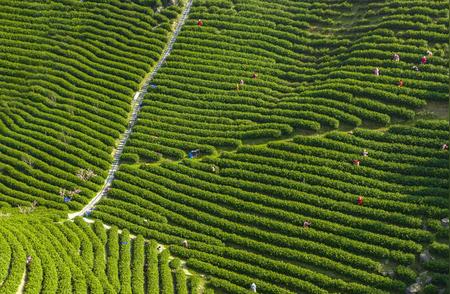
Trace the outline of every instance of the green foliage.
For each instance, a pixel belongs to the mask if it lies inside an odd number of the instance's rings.
[[[0,4],[7,25],[0,28],[2,52],[6,56],[0,64],[0,70],[4,78],[0,87],[1,104],[0,111],[0,149],[1,155],[0,168],[5,170],[0,177],[1,202],[16,206],[37,200],[40,206],[65,210],[78,210],[98,192],[107,175],[107,171],[113,160],[111,154],[117,140],[128,124],[127,118],[133,93],[137,91],[142,80],[159,58],[168,40],[170,23],[181,11],[179,7],[163,9],[162,14],[153,12],[160,1],[112,1],[27,1],[5,1]],[[81,190],[67,203],[59,193],[62,188],[68,191]],[[143,151],[141,155],[144,160],[155,160],[159,158],[155,154]],[[95,175],[86,179],[79,176],[79,170],[90,170]],[[32,11],[39,11],[39,22],[33,21]]]
[[[180,294],[188,294],[187,283],[186,275],[182,268],[180,268],[175,271],[175,293]]]
[[[131,284],[131,256],[130,252],[131,248],[129,232],[128,230],[124,230],[120,235],[119,240],[119,278],[121,286],[120,287],[120,293],[132,293]]]
[[[201,278],[197,275],[191,275],[188,281],[189,287],[189,293],[194,294],[199,294],[200,292],[200,288]]]
[[[437,273],[432,273],[431,275],[433,283],[434,284],[440,287],[444,287],[444,288],[448,287],[448,275],[447,273],[443,274]]]
[[[431,260],[424,264],[424,267],[429,270],[433,272],[439,273],[446,274],[449,272],[449,263],[448,259],[433,259],[435,260]]]
[[[174,284],[171,270],[169,266],[169,258],[170,254],[169,250],[164,250],[159,256],[160,281],[160,285],[161,293],[166,294],[175,294],[173,286]]]
[[[177,258],[174,258],[174,259],[170,261],[169,265],[172,270],[180,269],[181,265],[181,260]]]
[[[145,284],[149,286],[148,293],[160,293],[153,290],[159,287],[159,274],[158,255],[156,249],[156,243],[152,240],[149,245],[141,235],[131,238],[126,229],[119,235],[116,226],[108,230],[95,224],[90,225],[79,218],[72,222],[54,223],[50,218],[42,217],[26,219],[21,217],[3,220],[0,229],[0,243],[2,247],[0,254],[0,270],[8,266],[6,276],[3,271],[1,288],[2,293],[14,293],[18,288],[24,273],[26,273],[26,280],[24,286],[24,290],[31,293],[38,293],[42,291],[48,291],[60,293],[115,293],[119,292],[140,293],[146,292]],[[175,284],[170,284],[172,288],[172,293],[187,293],[186,275],[182,272],[175,274]],[[93,265],[82,255],[78,251],[72,243],[73,238],[72,233],[80,239],[82,243],[90,243],[90,245],[81,245],[81,250],[91,248],[94,261]],[[95,233],[101,230],[107,235],[106,247]],[[152,263],[147,265],[145,253],[151,252]],[[173,277],[167,262],[164,271]],[[29,255],[33,258],[27,266],[26,261]],[[163,257],[168,261],[168,250]],[[113,281],[108,280],[114,272]],[[151,286],[156,280],[156,288]],[[114,290],[116,286],[120,287],[119,291]]]
[[[129,164],[137,163],[139,160],[139,155],[137,154],[129,154],[123,153],[120,158],[120,160],[124,163],[131,163]]]
[[[435,294],[439,293],[439,291],[438,287],[432,284],[431,284],[424,286],[423,293],[426,294]]]
[[[144,238],[139,234],[133,242],[133,247],[132,251],[133,255],[132,258],[133,262],[131,267],[132,271],[132,281],[131,279],[132,287],[132,293],[145,293],[145,242]]]
[[[188,261],[186,266],[214,277],[213,287],[227,291],[246,291],[251,283],[245,276],[251,276],[271,292],[282,291],[279,286],[314,292],[337,290],[346,293],[370,293],[388,291],[401,291],[418,275],[407,266],[414,263],[416,255],[434,238],[433,233],[422,230],[422,213],[438,216],[445,212],[444,202],[431,202],[443,189],[449,171],[444,171],[441,151],[422,139],[436,135],[432,132],[419,133],[417,127],[403,128],[398,127],[383,133],[358,129],[352,135],[334,131],[322,137],[295,137],[293,141],[270,143],[266,146],[242,146],[235,152],[224,152],[218,157],[205,157],[202,161],[184,159],[181,163],[164,162],[159,165],[146,165],[138,168],[124,165],[118,173],[111,194],[114,200],[107,200],[108,207],[99,206],[100,211],[94,212],[98,217],[153,237],[165,243],[180,245],[183,239],[189,240],[189,251],[180,246],[170,246],[172,254]],[[109,206],[118,200],[126,202],[137,215],[131,215],[122,210],[113,214],[126,218],[126,222],[101,212],[114,212]],[[386,258],[398,263],[395,278],[380,275],[382,267],[377,261]],[[168,223],[142,222],[149,210],[165,217]],[[325,272],[336,272],[348,280],[332,279]],[[356,202],[357,195],[364,195],[364,206],[358,206]],[[362,166],[356,167],[351,164],[353,158],[361,158]],[[296,266],[296,262],[315,268],[315,272]],[[303,229],[303,220],[311,220],[311,228]],[[417,199],[418,194],[428,201],[427,206]],[[361,153],[367,147],[370,156],[363,158]],[[223,244],[233,244],[240,249],[226,248]],[[133,206],[146,207],[147,211],[136,210]],[[291,260],[290,264],[281,263],[276,259]],[[218,172],[212,172],[211,165],[218,167]]]
[[[413,118],[429,101],[448,102],[448,7],[443,2],[403,1],[360,3],[345,1],[199,0],[195,2],[172,50],[152,82],[158,87],[150,89],[120,160],[121,164],[107,197],[98,204],[91,216],[113,226],[107,232],[100,221],[88,226],[80,217],[73,222],[55,224],[59,219],[37,219],[24,217],[16,222],[0,219],[0,292],[14,293],[26,271],[25,293],[187,293],[187,280],[178,258],[186,259],[188,268],[209,276],[205,292],[247,293],[253,281],[261,293],[401,293],[418,274],[410,268],[425,247],[437,258],[422,266],[432,272],[433,286],[446,287],[448,246],[434,241],[449,235],[438,220],[448,215],[448,152],[440,148],[448,139],[448,120],[419,120],[415,126],[391,126],[386,132],[356,128],[352,134],[334,131],[318,136],[303,136],[321,131],[374,124],[374,128]],[[30,205],[36,199],[39,205],[64,211],[81,209],[101,189],[113,159],[111,154],[121,133],[127,128],[131,97],[160,58],[175,19],[180,15],[182,4],[164,8],[170,1],[149,0],[121,1],[4,1],[0,5],[2,11],[0,76],[0,208]],[[435,54],[417,71],[411,69],[429,49]],[[383,275],[383,262],[396,265],[394,277]],[[200,292],[200,280],[194,277],[189,284],[192,293]],[[80,190],[67,204],[59,193]],[[200,149],[199,159],[185,159],[188,151]],[[157,241],[169,248],[159,254]],[[93,177],[83,178],[81,171],[90,171]],[[392,61],[392,53],[400,54],[400,61]],[[24,260],[32,254],[33,262],[27,266]],[[357,197],[364,197],[364,205],[358,205]],[[293,134],[303,134],[290,140],[283,140]],[[312,222],[309,228],[303,227],[304,221]],[[371,74],[377,66],[380,76]],[[171,253],[178,257],[169,263]],[[360,167],[351,163],[360,159]],[[181,246],[188,239],[188,248]]]
[[[448,258],[449,256],[449,245],[445,243],[442,243],[434,242],[430,245],[429,249],[432,254],[435,254],[442,257]]]
[[[395,272],[399,279],[400,279],[406,283],[411,283],[415,281],[417,276],[417,275],[414,270],[411,269],[407,267],[399,265],[399,266],[396,267]]]
[[[159,288],[160,290],[159,283],[159,273],[157,244],[155,241],[151,240],[150,242],[146,244],[145,250],[146,256],[146,273],[147,285],[148,293],[152,294],[156,294],[160,293]]]
[[[119,259],[119,248],[118,241],[119,243],[118,228],[114,226],[108,231],[107,254],[108,252],[107,265],[107,273],[108,279],[111,284],[118,293],[120,289],[119,272],[119,265],[118,267]]]

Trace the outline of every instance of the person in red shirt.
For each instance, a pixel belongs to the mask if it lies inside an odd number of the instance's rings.
[[[198,27],[202,27],[203,26],[203,22],[200,18],[197,23]]]
[[[360,160],[353,160],[353,164],[357,166],[361,165],[360,164]]]
[[[424,64],[428,63],[427,62],[427,57],[425,56],[424,55],[421,59],[421,63]]]
[[[358,196],[357,201],[358,205],[362,206],[363,204],[363,197],[362,196]]]
[[[398,83],[399,88],[400,87],[403,87],[404,83],[403,80],[400,80]]]

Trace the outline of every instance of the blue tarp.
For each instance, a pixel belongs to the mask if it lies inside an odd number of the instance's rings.
[[[194,149],[196,150],[192,150],[188,153],[188,157],[191,159],[199,156],[200,154],[200,149]]]

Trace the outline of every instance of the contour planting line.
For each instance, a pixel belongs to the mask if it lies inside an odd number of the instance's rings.
[[[193,0],[189,0],[186,5],[183,11],[171,38],[163,54],[151,73],[144,80],[140,89],[134,97],[132,107],[132,113],[129,119],[128,126],[119,142],[118,146],[113,155],[113,162],[101,190],[96,195],[90,202],[79,211],[68,214],[68,219],[73,219],[78,216],[84,216],[86,212],[90,211],[106,194],[108,189],[111,185],[119,165],[119,161],[125,145],[130,136],[133,127],[137,120],[137,116],[141,108],[144,96],[147,92],[151,82],[171,52],[178,35],[189,13]]]

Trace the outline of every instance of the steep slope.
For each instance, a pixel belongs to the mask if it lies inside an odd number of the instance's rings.
[[[448,9],[442,1],[427,2],[416,1],[403,5],[401,1],[379,1],[370,5],[343,1],[223,1],[195,1],[190,14],[190,20],[184,27],[165,66],[160,70],[154,81],[156,87],[147,94],[142,111],[123,158],[129,162],[145,162],[158,160],[161,156],[174,159],[182,159],[190,149],[200,149],[202,153],[211,154],[218,148],[233,149],[249,140],[275,138],[292,135],[299,131],[330,130],[341,126],[348,128],[359,126],[364,122],[382,126],[394,121],[413,119],[416,111],[422,109],[428,101],[448,101],[448,47],[447,43],[448,28],[443,22],[448,19]],[[427,25],[421,24],[409,15],[423,7]],[[426,54],[428,63],[421,65],[420,60]],[[375,68],[379,68],[380,76],[372,74]],[[400,61],[392,60],[394,54],[399,54]],[[202,19],[204,26],[197,26],[198,19]],[[427,55],[428,50],[432,51],[433,57]],[[418,66],[418,71],[413,70],[412,66]],[[401,79],[404,86],[398,86]]]
[[[322,136],[299,136],[291,140],[255,146],[243,146],[235,152],[224,152],[218,157],[206,157],[201,160],[186,159],[178,163],[167,161],[157,165],[122,165],[107,197],[96,206],[92,216],[153,238],[165,244],[173,244],[170,251],[186,259],[189,267],[228,282],[212,280],[213,286],[227,290],[229,282],[246,289],[254,280],[263,293],[323,293],[336,291],[343,293],[401,293],[415,276],[421,265],[416,263],[416,257],[437,238],[441,243],[448,235],[448,229],[441,225],[440,220],[448,215],[448,151],[440,148],[448,139],[448,121],[419,121],[415,127],[395,126],[385,132],[357,129],[350,134],[342,132],[332,132]],[[180,246],[183,239],[189,239],[189,251]],[[312,223],[308,229],[304,227],[305,221]],[[355,165],[354,160],[359,160],[359,166]],[[363,198],[359,206],[358,196]],[[362,154],[366,148],[368,156]]]
[[[94,293],[161,293],[175,293],[175,289],[185,289],[176,293],[187,294],[188,289],[193,293],[200,291],[202,282],[199,276],[187,276],[179,261],[168,263],[173,259],[167,249],[159,250],[156,241],[145,240],[141,235],[131,237],[127,230],[119,232],[117,227],[106,230],[101,222],[95,222],[91,226],[78,217],[74,222],[55,223],[53,219],[61,216],[45,213],[25,215],[14,214],[3,216],[0,228],[0,243],[2,247],[0,254],[0,293],[7,293]]]
[[[178,6],[167,9],[155,14],[150,7],[136,4],[130,1],[110,1],[103,3],[92,1],[1,1],[0,6],[2,22],[0,26],[1,43],[0,48],[0,167],[0,202],[16,206],[37,200],[40,205],[60,209],[78,209],[98,191],[105,178],[112,161],[111,154],[121,133],[126,127],[132,98],[141,81],[156,63],[166,44],[173,20],[179,12]]]

